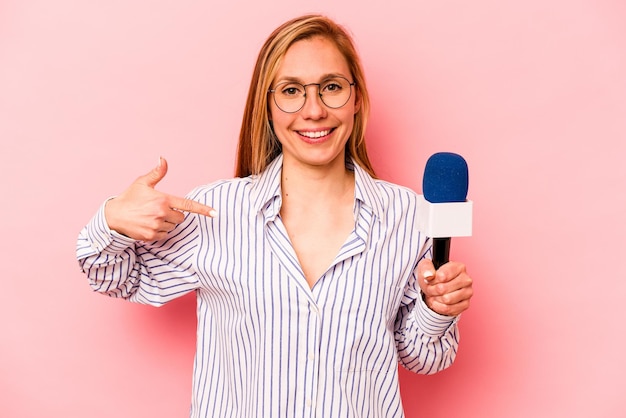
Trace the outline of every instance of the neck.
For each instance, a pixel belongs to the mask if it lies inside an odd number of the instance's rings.
[[[348,198],[353,200],[354,188],[354,174],[345,168],[345,164],[343,160],[338,163],[322,167],[284,164],[281,176],[281,184],[283,200],[283,205],[306,206],[328,205],[330,203]]]

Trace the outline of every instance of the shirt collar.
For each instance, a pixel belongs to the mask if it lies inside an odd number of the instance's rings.
[[[371,210],[373,215],[379,220],[383,219],[384,211],[383,195],[380,191],[377,181],[370,176],[366,171],[357,164],[356,165],[353,160],[351,164],[355,174],[355,198]]]
[[[261,174],[251,176],[255,182],[251,196],[251,203],[254,210],[257,213],[263,210],[267,219],[277,215],[282,203],[281,190],[281,178],[283,155],[281,154],[271,162]]]
[[[278,214],[282,203],[281,190],[281,176],[283,159],[283,155],[279,154],[260,175],[251,176],[256,180],[253,190],[251,203],[255,212],[263,211],[267,221]],[[367,207],[371,209],[373,215],[378,219],[382,219],[384,212],[383,196],[380,192],[376,181],[362,168],[352,160],[348,165],[349,169],[353,170],[355,174],[355,198]]]

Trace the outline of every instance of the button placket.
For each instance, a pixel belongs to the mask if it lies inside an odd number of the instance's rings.
[[[315,406],[318,395],[319,367],[320,367],[319,360],[321,325],[322,320],[319,308],[312,302],[309,303],[309,313],[307,317],[308,326],[307,341],[304,353],[306,366],[306,384],[304,396],[304,403],[308,413],[311,417],[315,416]]]

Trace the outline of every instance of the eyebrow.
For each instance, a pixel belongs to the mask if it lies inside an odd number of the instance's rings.
[[[296,82],[302,84],[306,84],[302,79],[298,77],[289,76],[285,76],[280,78],[276,79],[274,84],[276,84],[284,82]],[[333,78],[341,77],[349,80],[348,76],[344,75],[340,73],[329,73],[322,75],[319,79],[320,82],[323,81]]]

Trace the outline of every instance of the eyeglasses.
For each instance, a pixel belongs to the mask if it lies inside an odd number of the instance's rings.
[[[300,83],[292,81],[288,81],[280,83],[273,88],[268,90],[268,93],[272,93],[274,98],[275,103],[280,110],[286,113],[295,113],[302,109],[305,103],[307,95],[306,88],[310,86],[317,86],[320,99],[327,107],[334,109],[341,108],[349,101],[352,92],[352,88],[357,83],[353,82],[349,82],[346,78],[338,76],[327,79],[320,83],[311,83],[304,85]]]

